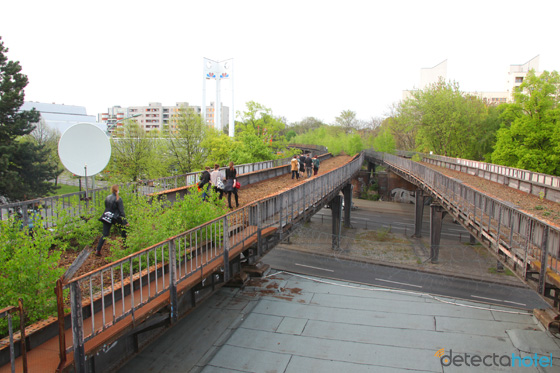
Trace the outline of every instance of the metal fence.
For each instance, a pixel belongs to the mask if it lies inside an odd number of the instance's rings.
[[[11,367],[11,372],[15,373],[15,363],[16,359],[15,352],[14,334],[13,321],[13,314],[18,314],[20,322],[18,335],[20,342],[20,347],[22,358],[22,372],[28,372],[25,338],[25,329],[24,316],[23,301],[20,297],[18,307],[10,306],[0,310],[0,319],[7,318],[8,330],[8,335],[9,351]]]
[[[294,144],[290,144],[286,145],[286,147],[291,148],[298,148],[308,150],[313,150],[317,155],[321,154],[325,154],[329,152],[328,151],[327,147],[319,145],[300,144],[292,143]]]
[[[420,155],[425,162],[481,177],[491,181],[499,182],[506,185],[537,196],[556,202],[560,202],[560,177],[521,169],[472,160],[420,153],[408,152],[399,152],[399,155],[410,157],[415,154]]]
[[[36,223],[47,224],[49,228],[56,220],[62,210],[74,217],[79,217],[101,206],[110,191],[110,187],[92,189],[87,191],[76,192],[69,194],[0,205],[0,220],[6,221],[11,217],[16,217],[22,227],[31,227]],[[185,187],[196,184],[201,171],[181,175],[145,180],[127,184],[128,187],[133,187],[140,194],[147,195],[173,189]],[[289,164],[291,158],[284,158],[275,160],[239,165],[235,166],[238,175],[244,174]],[[226,166],[220,169],[224,178]]]
[[[277,230],[281,232],[286,225],[293,224],[309,209],[313,208],[329,194],[348,183],[349,179],[362,167],[363,154],[342,167],[311,179],[300,185],[282,193],[260,200],[150,247],[70,281],[63,287],[70,290],[73,344],[66,352],[73,351],[77,371],[83,371],[85,360],[84,343],[110,328],[118,328],[118,322],[135,323],[161,302],[170,302],[172,320],[177,318],[177,294],[221,269],[226,282],[229,278],[229,261],[254,243],[258,242],[265,233]]]
[[[519,210],[514,206],[505,202],[497,200],[465,185],[460,181],[446,176],[426,166],[404,158],[384,153],[368,152],[369,155],[382,160],[402,174],[412,177],[415,184],[430,192],[442,205],[454,210],[463,217],[465,221],[472,223],[471,229],[476,230],[476,235],[488,241],[495,252],[507,256],[518,270],[524,277],[528,265],[532,262],[538,261],[542,264],[539,279],[539,292],[544,291],[544,284],[547,269],[560,275],[560,229]]]

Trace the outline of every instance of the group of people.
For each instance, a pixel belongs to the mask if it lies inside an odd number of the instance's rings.
[[[291,165],[292,179],[299,179],[300,175],[303,179],[305,172],[308,178],[313,175],[317,175],[319,168],[320,162],[316,155],[312,159],[309,153],[306,155],[294,155],[291,161]]]
[[[99,220],[103,223],[103,227],[102,236],[98,242],[95,254],[101,256],[101,251],[105,241],[109,235],[113,225],[119,229],[123,240],[123,244],[126,244],[127,230],[129,224],[126,219],[123,200],[119,195],[119,186],[114,184],[111,188],[111,192],[104,201],[105,209],[102,216]],[[236,179],[237,175],[233,162],[230,162],[228,167],[225,172],[225,180],[221,181],[220,168],[219,164],[215,164],[214,169],[211,173],[208,165],[201,174],[198,186],[199,190],[203,190],[203,200],[207,199],[210,187],[213,187],[214,191],[219,194],[219,199],[222,199],[224,193],[228,194],[228,204],[230,209],[233,209],[231,202],[231,195],[233,194],[235,199],[236,207],[239,207],[238,192],[239,184]]]
[[[200,180],[198,184],[198,189],[203,191],[203,200],[207,200],[209,190],[212,187],[215,192],[219,194],[219,199],[221,200],[224,193],[227,193],[228,199],[228,208],[233,209],[230,196],[234,195],[236,207],[239,207],[238,194],[239,183],[237,181],[237,172],[234,167],[234,163],[230,162],[228,167],[225,171],[225,179],[221,180],[220,167],[217,163],[214,166],[214,170],[210,172],[211,168],[207,166],[200,176]]]
[[[213,171],[208,165],[202,173],[198,185],[198,189],[203,191],[203,200],[206,200],[211,187],[218,194],[221,201],[224,193],[227,193],[228,199],[228,208],[233,209],[230,196],[234,195],[236,207],[239,207],[238,190],[240,185],[237,181],[237,172],[234,167],[234,163],[230,162],[228,167],[225,171],[225,179],[221,180],[220,166],[215,163]],[[111,194],[105,198],[105,209],[104,214],[109,211],[112,217],[109,222],[100,218],[103,224],[103,232],[96,249],[96,255],[100,257],[102,247],[106,239],[109,235],[113,225],[117,226],[121,232],[124,243],[126,239],[126,228],[129,224],[126,220],[123,201],[119,196],[119,186],[114,184],[111,188]],[[318,173],[320,162],[317,156],[312,157],[308,154],[306,155],[294,156],[291,162],[292,179],[299,179],[301,172],[301,178],[306,171],[308,178]]]

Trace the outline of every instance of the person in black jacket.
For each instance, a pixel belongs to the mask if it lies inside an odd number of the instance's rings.
[[[236,207],[239,207],[237,188],[235,188],[236,176],[236,170],[234,167],[234,163],[230,162],[228,167],[225,172],[226,179],[225,184],[224,190],[228,195],[228,205],[230,209],[233,209],[231,202],[231,198],[232,192],[235,197]]]
[[[304,161],[306,170],[307,178],[311,177],[313,174],[313,163],[309,153],[308,153]]]
[[[200,177],[200,180],[198,184],[198,191],[203,190],[203,194],[202,195],[203,201],[207,200],[208,192],[210,188],[210,181],[211,177],[210,172],[210,167],[206,166]]]
[[[121,231],[121,235],[125,244],[126,239],[126,226],[128,226],[128,222],[126,221],[123,200],[119,196],[119,185],[112,185],[111,190],[111,194],[106,197],[105,202],[105,208],[104,212],[111,212],[115,215],[111,223],[102,220],[103,226],[102,236],[99,240],[95,254],[101,257],[101,250],[107,236],[109,236],[112,225],[115,224]]]
[[[298,158],[299,165],[300,169],[299,167],[300,176],[303,177],[304,175],[305,169],[304,156],[302,153]]]

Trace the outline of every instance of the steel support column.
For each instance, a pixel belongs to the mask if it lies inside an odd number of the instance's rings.
[[[331,204],[332,220],[332,249],[337,251],[340,247],[341,222],[342,202],[342,196],[338,195],[331,200],[330,206]]]
[[[178,319],[178,304],[177,283],[176,252],[176,248],[175,241],[171,240],[169,243],[169,287],[170,309],[170,322],[175,323]]]
[[[424,204],[425,200],[424,191],[421,189],[417,189],[415,193],[415,231],[413,237],[416,238],[422,238],[422,226],[423,220]]]
[[[353,186],[349,182],[342,190],[344,198],[344,227],[347,228],[351,228],[351,216],[352,196],[352,192]]]
[[[542,234],[541,245],[541,258],[540,256],[541,263],[541,267],[539,276],[538,289],[539,294],[544,295],[546,286],[546,271],[548,267],[548,246],[549,226],[545,226]]]
[[[83,325],[82,304],[81,291],[77,282],[72,282],[70,285],[70,297],[72,314],[71,318],[72,324],[73,346],[74,356],[74,368],[76,373],[83,373],[86,371],[85,360],[86,360],[85,355],[83,331]]]
[[[439,249],[441,234],[442,225],[442,221],[446,213],[446,212],[442,206],[435,204],[431,204],[430,222],[431,222],[430,226],[431,234],[430,232],[431,260],[432,263],[439,263]]]
[[[375,172],[376,167],[375,163],[371,162],[368,162],[367,169],[367,171],[371,178],[371,176],[376,173]]]

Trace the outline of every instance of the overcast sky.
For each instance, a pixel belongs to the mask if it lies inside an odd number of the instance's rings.
[[[540,70],[560,70],[559,25],[560,1],[556,0],[474,0],[308,1],[304,0],[214,1],[123,1],[40,1],[12,0],[0,4],[0,35],[9,52],[8,58],[20,62],[30,81],[26,89],[26,100],[61,104],[85,106],[89,115],[96,115],[114,105],[132,106],[158,102],[169,106],[181,101],[200,106],[202,100],[202,58],[206,57],[215,60],[234,59],[233,85],[235,111],[244,110],[246,102],[252,100],[271,108],[274,115],[286,117],[290,124],[310,115],[330,124],[342,110],[354,110],[360,120],[386,116],[391,105],[401,99],[402,91],[420,85],[420,69],[448,60],[447,78],[458,82],[463,91],[503,91],[509,64],[522,64],[540,54]],[[222,94],[224,105],[231,105],[231,85],[226,82]],[[213,100],[214,88],[209,84],[207,103]]]

